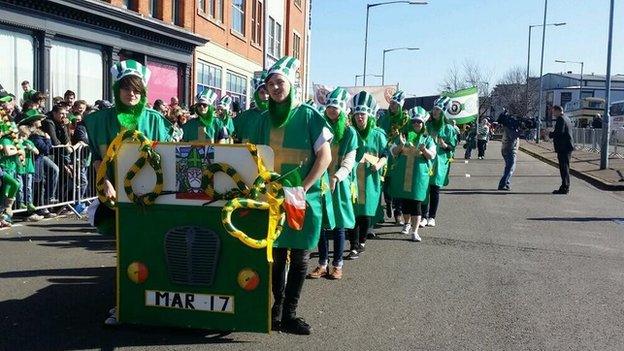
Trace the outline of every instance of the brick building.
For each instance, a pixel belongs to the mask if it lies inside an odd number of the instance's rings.
[[[193,95],[206,87],[214,88],[219,96],[229,94],[243,108],[249,106],[251,81],[255,72],[270,66],[276,59],[285,54],[296,56],[303,62],[300,71],[301,88],[307,85],[307,74],[310,0],[53,0],[0,0],[0,50],[3,54],[3,66],[0,70],[0,84],[17,96],[21,96],[20,81],[29,80],[35,89],[46,92],[52,97],[62,95],[68,89],[75,91],[79,98],[91,103],[100,98],[112,99],[109,69],[115,61],[131,58],[147,65],[153,72],[148,88],[148,102],[178,96],[182,102],[191,103]]]

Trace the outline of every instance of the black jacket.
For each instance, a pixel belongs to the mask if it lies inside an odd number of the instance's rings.
[[[557,118],[555,124],[554,130],[548,135],[553,141],[555,152],[560,153],[568,153],[574,150],[573,142],[572,129],[572,125],[570,119],[567,117],[563,116]]]

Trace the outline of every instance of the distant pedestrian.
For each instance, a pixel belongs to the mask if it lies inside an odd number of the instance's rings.
[[[490,129],[488,121],[485,117],[477,124],[477,141],[478,155],[478,159],[484,159],[486,149],[489,139]]]
[[[505,111],[499,115],[498,122],[502,127],[503,131],[501,153],[505,162],[505,166],[503,175],[499,182],[498,190],[510,191],[510,181],[515,169],[517,152],[519,147],[519,139],[520,133],[518,120],[513,116],[512,116],[506,111]]]
[[[595,129],[601,129],[602,127],[602,118],[601,114],[597,113],[594,117],[591,124],[591,127]]]
[[[562,181],[560,188],[557,190],[553,191],[553,194],[568,194],[570,186],[569,170],[571,155],[574,148],[572,141],[572,124],[569,118],[563,115],[563,110],[560,106],[556,105],[552,107],[552,114],[556,121],[555,126],[553,131],[549,133],[549,137],[553,140],[554,148],[558,159],[560,174]]]

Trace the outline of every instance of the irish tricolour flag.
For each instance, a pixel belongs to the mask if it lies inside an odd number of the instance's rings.
[[[455,120],[458,125],[470,123],[477,119],[479,112],[478,89],[474,87],[464,89],[453,92],[447,92],[442,94],[450,99],[445,112],[446,117],[452,120]]]
[[[284,193],[284,200],[283,207],[286,213],[287,224],[293,229],[302,231],[304,222],[306,206],[306,194],[302,184],[301,176],[298,167],[292,171],[288,172],[281,180]]]

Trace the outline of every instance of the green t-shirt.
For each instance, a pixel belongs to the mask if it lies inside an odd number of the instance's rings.
[[[27,174],[34,174],[35,172],[35,163],[34,159],[35,155],[33,151],[31,150],[36,149],[34,143],[33,142],[27,139],[23,141],[26,151],[26,157],[25,170]]]
[[[0,144],[3,148],[2,152],[0,156],[0,166],[2,170],[13,175],[16,171],[18,166],[16,164],[20,162],[17,159],[18,155],[14,155],[8,156],[6,153],[6,148],[9,147],[15,146],[14,142],[7,136],[0,138]]]
[[[334,215],[336,223],[336,228],[345,228],[350,229],[355,226],[355,216],[353,202],[353,193],[352,185],[355,180],[351,173],[354,169],[351,169],[349,175],[337,184],[332,194],[332,202],[334,211]],[[347,126],[342,139],[336,145],[333,141],[331,145],[332,157],[332,161],[328,169],[331,176],[341,168],[341,164],[345,156],[358,148],[358,140],[357,133],[353,127]]]

